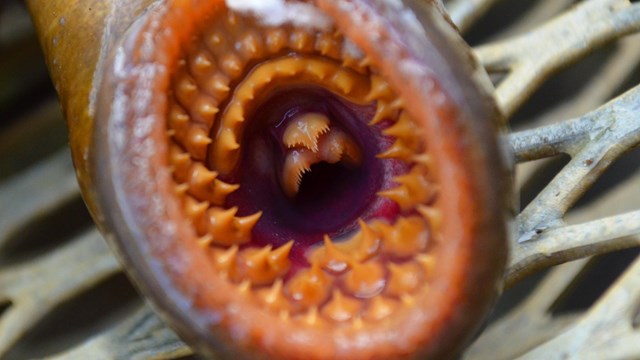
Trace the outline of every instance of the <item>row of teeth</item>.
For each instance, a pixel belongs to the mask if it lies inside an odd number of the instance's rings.
[[[339,34],[311,33],[301,29],[267,29],[261,32],[248,29],[256,27],[231,13],[221,22],[213,25],[203,38],[204,47],[196,50],[182,64],[177,74],[169,107],[168,132],[172,140],[170,162],[177,185],[176,192],[182,196],[185,211],[193,223],[203,246],[211,249],[216,266],[245,292],[284,318],[290,317],[319,326],[328,320],[360,326],[363,320],[379,320],[387,317],[401,305],[409,303],[434,268],[434,259],[428,253],[429,235],[438,231],[441,214],[429,205],[438,194],[430,179],[432,164],[423,147],[419,128],[403,110],[403,103],[380,76],[369,74],[367,59],[354,58]],[[261,216],[260,212],[247,216],[237,216],[237,208],[225,208],[225,196],[238,189],[238,185],[222,182],[217,175],[227,174],[236,166],[246,113],[257,93],[268,90],[275,82],[316,83],[356,103],[377,102],[377,110],[370,125],[375,126],[386,120],[394,120],[391,126],[384,128],[383,134],[396,140],[378,157],[412,163],[411,171],[394,179],[398,186],[378,193],[398,203],[404,212],[416,211],[413,215],[401,218],[391,225],[376,220],[368,225],[361,221],[361,230],[349,239],[335,244],[327,237],[324,244],[307,255],[312,267],[302,271],[286,282],[282,279],[291,268],[288,257],[292,242],[279,247],[243,248],[238,246],[250,242],[252,229]],[[321,149],[322,138],[336,132],[321,120],[306,138],[299,133],[287,136],[282,140],[292,149],[318,153]],[[224,112],[220,115],[220,107],[230,95],[230,84],[237,82],[247,64],[259,59],[293,50],[302,56],[281,56],[261,64],[236,86]],[[309,166],[298,166],[291,171],[296,191],[301,177]],[[208,157],[215,172],[203,163]],[[309,56],[318,53],[332,60]],[[346,150],[332,155],[342,158]],[[381,260],[388,257],[399,262]]]
[[[290,268],[288,253],[293,245],[292,241],[275,249],[269,245],[262,248],[249,248],[240,250],[238,246],[233,246],[225,250],[213,248],[212,255],[216,268],[236,283],[241,292],[253,297],[257,302],[285,318],[292,318],[316,325],[328,320],[340,323],[357,324],[363,320],[381,320],[389,315],[401,304],[410,304],[419,290],[424,288],[425,281],[432,274],[435,263],[434,257],[427,253],[428,228],[438,228],[440,221],[436,212],[427,211],[421,216],[402,218],[393,225],[375,221],[370,224],[360,221],[361,230],[348,240],[335,243],[326,235],[323,246],[317,248],[308,255],[310,268],[300,271],[285,283],[283,278]],[[402,259],[397,261],[381,261],[380,257]],[[415,234],[420,234],[417,241],[413,241]]]

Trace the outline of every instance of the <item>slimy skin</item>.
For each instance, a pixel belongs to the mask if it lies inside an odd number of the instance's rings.
[[[59,76],[50,62],[70,124],[74,157],[83,193],[103,233],[119,255],[132,279],[182,337],[203,354],[231,358],[335,359],[446,358],[457,356],[477,329],[499,289],[506,256],[505,171],[496,145],[498,114],[469,55],[433,3],[362,1],[272,2],[285,10],[271,18],[259,8],[210,0],[155,1],[124,26],[113,19],[117,6],[105,7],[103,41],[83,60],[96,68],[90,77],[64,78],[80,60],[73,56]],[[318,17],[291,18],[288,6]],[[75,95],[66,88],[81,83],[84,90]],[[56,64],[66,55],[53,49]]]

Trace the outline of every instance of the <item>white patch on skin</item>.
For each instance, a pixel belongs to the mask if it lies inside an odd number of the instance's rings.
[[[286,23],[290,23],[299,27],[314,28],[320,30],[329,30],[333,24],[332,20],[323,12],[311,4],[306,3],[290,2],[283,0],[225,0],[226,5],[231,9],[239,12],[248,13],[258,18],[263,24],[271,26],[278,26]]]

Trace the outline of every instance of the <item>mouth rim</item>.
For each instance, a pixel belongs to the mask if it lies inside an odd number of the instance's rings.
[[[224,5],[222,1],[210,2],[193,0],[172,2],[152,9],[134,24],[114,53],[101,84],[94,135],[95,147],[92,155],[100,210],[103,233],[121,259],[135,283],[176,330],[202,353],[238,357],[238,350],[247,357],[270,355],[306,356],[311,348],[319,357],[350,356],[355,349],[361,357],[386,355],[365,345],[384,341],[386,351],[409,356],[408,350],[417,346],[423,355],[450,357],[478,326],[498,289],[506,259],[505,190],[492,183],[506,184],[504,167],[499,160],[497,133],[492,122],[498,115],[480,86],[470,77],[450,76],[450,65],[442,62],[429,63],[429,77],[444,95],[440,121],[425,115],[421,101],[432,101],[411,93],[425,94],[414,83],[404,84],[407,74],[380,66],[402,97],[408,98],[407,110],[427,129],[427,141],[447,150],[432,152],[438,169],[436,181],[442,185],[443,215],[444,261],[438,261],[435,288],[447,289],[396,316],[406,321],[398,335],[390,336],[387,328],[357,333],[320,334],[301,330],[293,337],[275,324],[270,338],[254,339],[240,323],[253,322],[267,324],[273,315],[252,311],[238,311],[244,306],[255,307],[237,295],[232,286],[219,276],[211,279],[208,272],[193,273],[185,280],[185,269],[210,266],[195,241],[175,240],[196,237],[186,220],[170,223],[180,218],[177,201],[171,194],[167,161],[161,155],[166,153],[166,139],[162,132],[166,104],[162,98],[149,96],[149,90],[167,89],[173,60],[180,51],[179,42],[195,30],[198,21],[184,21],[190,17],[203,20],[204,15]],[[394,25],[417,41],[426,41],[426,47],[469,72],[473,66],[465,56],[451,49],[449,35],[432,23],[421,23],[426,32],[418,33],[397,21]],[[382,50],[346,23],[352,13],[340,7],[339,1],[324,0],[319,5],[337,20],[337,28],[350,37],[381,65],[399,60],[383,55]],[[385,4],[370,5],[357,0],[347,2],[370,14],[368,19],[387,23],[396,17]],[[393,32],[377,28],[403,49],[403,56],[420,59],[406,44],[395,39]],[[227,307],[225,314],[203,309],[205,303]],[[419,13],[433,13],[433,8],[422,8]],[[331,344],[331,348],[320,348],[318,344]],[[440,308],[435,315],[427,310]],[[471,101],[461,106],[460,99]],[[487,248],[496,250],[487,255]]]

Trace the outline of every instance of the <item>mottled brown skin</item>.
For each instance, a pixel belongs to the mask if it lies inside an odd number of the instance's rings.
[[[426,33],[413,32],[383,1],[348,1],[318,0],[318,5],[335,19],[337,27],[363,49],[404,100],[406,109],[423,128],[437,169],[436,179],[442,190],[438,209],[443,213],[442,236],[445,240],[438,252],[433,295],[419,297],[413,306],[404,308],[383,326],[327,331],[284,321],[252,304],[234,285],[221,277],[195,240],[197,236],[179,208],[167,167],[165,130],[162,124],[167,105],[164,96],[148,98],[133,90],[139,87],[163,94],[183,43],[206,16],[222,6],[222,1],[179,0],[155,5],[129,27],[148,2],[128,2],[127,7],[98,2],[89,11],[86,2],[48,2],[46,6],[29,2],[69,124],[73,154],[83,194],[106,237],[114,245],[132,278],[181,335],[203,354],[242,358],[351,358],[355,359],[396,358],[450,358],[456,356],[471,338],[499,290],[506,254],[504,170],[501,165],[493,119],[498,117],[493,104],[471,75],[475,72],[464,53],[450,46],[458,40],[429,4],[412,5],[427,8],[419,17]],[[407,58],[424,66],[429,72],[418,76],[396,65]],[[424,87],[429,79],[444,96],[437,105]],[[384,41],[370,39],[371,32],[377,32]],[[381,22],[357,23],[364,18]],[[116,47],[124,50],[116,60]]]

